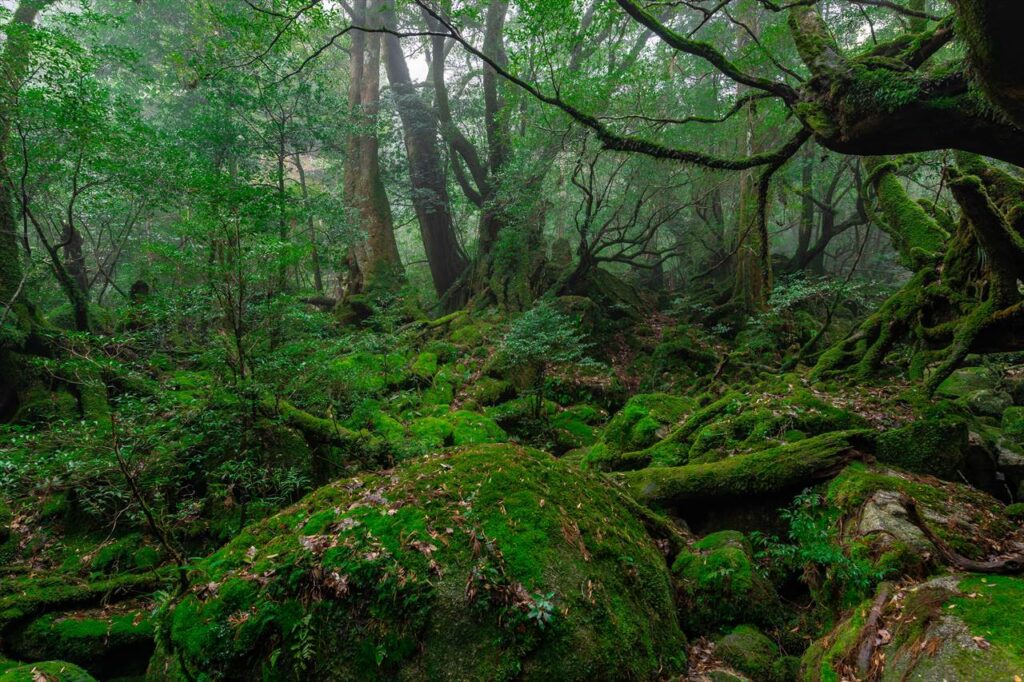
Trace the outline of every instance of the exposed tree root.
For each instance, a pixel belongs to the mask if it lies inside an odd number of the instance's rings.
[[[908,514],[909,520],[923,532],[929,541],[933,544],[949,565],[962,570],[977,573],[987,573],[1013,575],[1024,573],[1024,554],[1009,555],[986,561],[977,561],[966,558],[956,552],[931,529],[923,518],[914,500],[908,496],[902,495],[901,502]]]

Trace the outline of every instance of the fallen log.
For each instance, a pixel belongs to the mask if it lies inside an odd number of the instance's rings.
[[[768,449],[750,454],[733,456],[717,462],[670,467],[653,467],[617,475],[639,502],[658,507],[681,509],[689,505],[727,501],[798,491],[816,482],[834,477],[851,461],[862,459],[872,447],[872,431],[853,430],[825,434],[794,443]]]

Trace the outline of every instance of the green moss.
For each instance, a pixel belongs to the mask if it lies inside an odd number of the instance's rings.
[[[408,379],[407,358],[398,353],[378,354],[362,351],[357,351],[333,362],[330,366],[330,375],[334,383],[341,389],[357,393],[378,393],[387,388],[400,385]]]
[[[1016,443],[1024,445],[1024,407],[1015,407],[1007,407],[1002,416],[1001,425],[1004,435]]]
[[[849,651],[859,643],[862,629],[871,606],[870,599],[859,606],[827,636],[811,645],[801,659],[798,679],[810,682],[840,682],[842,678],[836,671],[838,666],[848,654]]]
[[[146,610],[97,610],[64,614],[48,613],[34,620],[9,639],[8,648],[18,658],[33,660],[59,659],[69,661],[98,673],[104,670],[123,669],[124,658],[133,655],[139,660],[138,668],[144,668],[153,644],[153,627]]]
[[[878,436],[876,454],[879,461],[913,472],[931,474],[950,480],[959,478],[959,473],[963,468],[968,446],[968,428],[965,421],[955,418],[945,419],[933,418],[914,422],[904,427],[888,431]]]
[[[23,578],[0,582],[0,630],[17,621],[25,620],[46,612],[50,612],[73,605],[96,603],[111,595],[153,590],[163,582],[162,578],[151,574],[137,575],[128,574],[89,582],[68,582],[65,576]]]
[[[502,445],[467,448],[415,460],[393,471],[329,485],[277,516],[244,531],[226,547],[196,567],[196,586],[164,619],[181,661],[209,679],[385,679],[428,680],[455,675],[464,680],[597,679],[650,679],[677,666],[684,642],[676,622],[669,578],[661,554],[618,492],[598,477],[574,470],[543,453]],[[159,653],[150,670],[172,670],[178,662]]]
[[[480,406],[488,406],[495,405],[515,394],[510,381],[484,376],[478,379],[465,389],[466,397]]]
[[[63,661],[45,661],[20,665],[0,671],[0,682],[39,682],[43,679],[47,682],[96,682],[95,678],[77,666]]]
[[[1019,502],[1019,503],[1012,504],[1005,507],[1004,512],[1008,518],[1019,521],[1024,521],[1024,503]]]
[[[416,376],[422,379],[432,379],[438,370],[438,357],[436,353],[430,352],[423,352],[418,355],[411,368],[412,373]]]
[[[681,603],[680,618],[687,632],[702,633],[725,626],[748,622],[766,625],[776,624],[781,615],[781,605],[770,583],[758,573],[751,558],[749,544],[741,533],[733,531],[724,531],[706,536],[690,549],[679,554],[672,567],[673,574],[678,578]]]
[[[409,424],[409,430],[415,441],[427,449],[437,449],[449,444],[452,436],[453,428],[449,422],[443,419],[435,417],[424,417],[415,420]]]
[[[508,437],[504,430],[495,423],[493,419],[482,414],[465,410],[458,410],[446,416],[446,420],[452,425],[452,441],[455,446],[488,443],[494,443],[506,441]]]
[[[634,395],[609,422],[603,434],[603,440],[612,447],[622,451],[640,450],[654,444],[658,439],[659,430],[678,421],[693,408],[693,402],[688,399],[661,393]]]
[[[671,467],[653,467],[624,474],[627,485],[637,499],[655,504],[679,507],[700,502],[720,501],[801,489],[825,471],[842,464],[856,447],[873,434],[865,431],[846,431],[831,433],[749,454],[730,457],[717,462]]]
[[[795,658],[782,655],[777,644],[767,637],[755,627],[745,624],[736,627],[726,635],[716,641],[715,655],[737,670],[760,682],[788,682],[796,678],[796,669],[798,662]]]
[[[967,624],[973,636],[981,636],[999,651],[999,655],[1011,662],[1011,667],[1024,672],[1024,619],[1020,618],[1024,610],[1024,578],[996,575],[985,576],[969,575],[960,580],[958,587],[960,594],[945,605],[948,610],[952,604],[957,616]]]

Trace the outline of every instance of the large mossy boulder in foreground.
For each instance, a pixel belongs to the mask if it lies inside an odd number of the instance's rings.
[[[880,594],[856,609],[830,633],[810,647],[802,659],[800,679],[810,682],[845,679],[870,679],[884,682],[910,680],[957,682],[1019,679],[1024,671],[1024,625],[1020,615],[1024,610],[1024,578],[967,575],[936,578],[926,583],[895,589],[888,585],[880,586]]]
[[[597,476],[576,470],[542,452],[506,445],[477,445],[419,458],[396,470],[340,481],[318,490],[293,507],[242,532],[232,543],[194,567],[192,590],[161,618],[168,638],[150,665],[150,679],[183,679],[180,664],[207,680],[299,679],[320,680],[512,680],[655,679],[684,661],[685,640],[677,623],[669,574],[664,558],[620,493]]]

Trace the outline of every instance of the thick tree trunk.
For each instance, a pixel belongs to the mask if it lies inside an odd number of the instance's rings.
[[[465,271],[467,260],[456,237],[450,206],[446,175],[437,140],[438,133],[436,119],[414,88],[399,37],[388,34],[385,38],[387,74],[402,123],[409,168],[412,197],[435,290],[439,297],[444,297]],[[384,18],[391,27],[398,27],[394,7],[387,7]],[[461,303],[448,298],[449,306]]]
[[[378,142],[376,128],[379,106],[381,34],[356,31],[352,37],[349,96],[349,112],[354,131],[349,135],[343,185],[345,203],[366,239],[351,247],[349,255],[350,280],[348,293],[353,294],[380,288],[391,290],[399,286],[404,276],[393,229],[391,209],[380,172]],[[381,27],[380,0],[356,0],[353,7],[353,23],[374,28]]]

